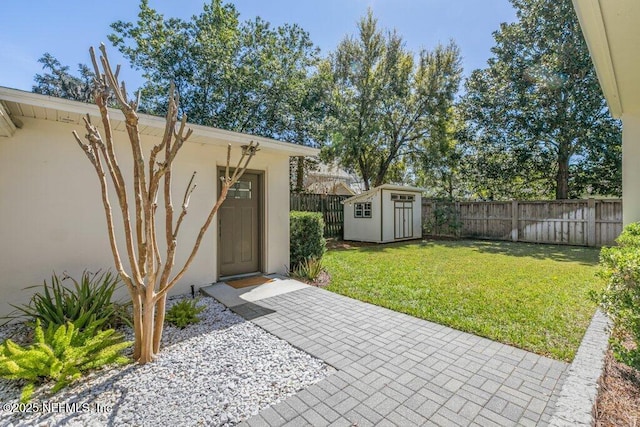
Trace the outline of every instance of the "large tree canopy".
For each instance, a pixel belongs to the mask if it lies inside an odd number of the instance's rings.
[[[319,50],[311,41],[308,34],[298,26],[286,24],[275,28],[260,18],[240,23],[238,13],[233,5],[216,0],[204,5],[202,13],[187,21],[174,18],[167,19],[149,6],[147,0],[142,0],[137,22],[114,22],[109,39],[131,63],[133,67],[140,70],[147,81],[143,88],[142,109],[152,113],[164,114],[167,103],[166,96],[170,82],[175,82],[176,90],[181,98],[181,109],[194,123],[306,144],[313,144],[323,116],[323,86],[316,75],[319,64]]]
[[[570,0],[511,0],[517,12],[518,22],[503,25],[494,35],[496,43],[488,68],[474,71],[466,83],[466,92],[462,101],[462,111],[472,133],[465,159],[477,175],[473,181],[475,194],[487,198],[537,198],[554,196],[558,199],[581,196],[586,192],[605,194],[619,194],[621,189],[620,168],[620,124],[611,118],[599,86],[579,24]]]
[[[439,46],[432,51],[422,50],[417,57],[405,49],[402,39],[396,32],[383,33],[378,27],[377,21],[370,12],[358,23],[358,36],[345,38],[330,57],[334,87],[332,99],[331,137],[325,150],[328,159],[337,159],[344,167],[356,170],[363,180],[365,188],[400,179],[407,163],[421,150],[438,124],[442,124],[459,86],[461,71],[459,50],[453,42],[446,46]]]
[[[64,66],[54,57],[49,53],[45,53],[38,61],[43,64],[43,69],[49,71],[43,74],[37,74],[34,78],[35,83],[32,87],[33,92],[45,95],[85,102],[93,102],[93,84],[94,74],[85,64],[78,64],[79,77],[72,75],[69,71],[69,66]]]
[[[464,148],[463,142],[467,140],[466,128],[459,115],[457,107],[451,107],[437,123],[430,135],[424,150],[417,153],[416,158],[417,162],[414,172],[416,184],[426,189],[428,197],[452,200],[469,198],[468,183],[468,178],[473,175],[465,168],[466,164],[463,162]]]

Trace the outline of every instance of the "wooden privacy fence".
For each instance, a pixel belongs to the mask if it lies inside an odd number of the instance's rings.
[[[423,199],[422,208],[423,222],[426,234],[438,236],[451,236],[527,242],[562,244],[585,246],[598,246],[611,245],[622,230],[622,200],[598,200],[594,199],[582,200],[483,202],[442,202]]]
[[[341,202],[351,196],[297,193],[290,193],[290,211],[299,211],[322,212],[325,224],[325,237],[335,237],[342,238],[343,234],[343,206]]]

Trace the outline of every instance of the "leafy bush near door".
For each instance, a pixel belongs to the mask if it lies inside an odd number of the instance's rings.
[[[290,214],[290,265],[292,270],[296,268],[302,261],[311,259],[320,260],[326,251],[326,241],[323,236],[324,234],[324,221],[321,213],[292,211]]]
[[[595,295],[602,309],[609,315],[614,325],[611,338],[611,348],[616,358],[626,364],[640,370],[640,222],[627,225],[616,241],[618,245],[614,247],[603,248],[600,255],[601,276],[606,280],[606,288],[600,293]]]

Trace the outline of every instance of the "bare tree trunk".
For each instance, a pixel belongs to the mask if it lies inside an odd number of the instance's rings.
[[[305,159],[302,155],[296,158],[297,162],[296,175],[296,191],[299,192],[303,192],[304,190],[304,167]]]
[[[568,148],[564,142],[560,143],[558,158],[558,167],[556,177],[556,200],[569,199],[569,157]]]
[[[153,351],[155,355],[159,352],[162,335],[165,316],[166,308],[166,295],[162,295],[158,300],[156,304],[155,311],[154,335],[153,338]]]
[[[131,295],[132,301],[132,314],[134,326],[134,351],[133,356],[135,360],[139,360],[140,356],[142,352],[142,343],[141,339],[142,335],[142,326],[143,322],[142,309],[143,305],[141,296],[139,292],[133,290],[133,294]]]
[[[227,162],[220,193],[197,237],[186,261],[178,273],[171,277],[175,261],[178,234],[182,223],[187,213],[190,197],[196,186],[194,182],[195,172],[186,188],[182,204],[182,209],[175,223],[171,194],[172,166],[178,152],[193,132],[186,128],[187,118],[184,114],[178,125],[178,101],[174,86],[170,88],[164,136],[159,144],[153,147],[146,170],[138,130],[137,101],[128,101],[124,82],[118,84],[119,67],[113,72],[108,60],[105,48],[102,44],[99,67],[93,48],[90,51],[96,77],[94,96],[100,112],[105,132],[104,140],[97,127],[92,124],[89,115],[84,119],[87,134],[85,143],[74,130],[73,135],[95,169],[99,179],[109,239],[116,269],[128,288],[132,301],[134,333],[134,359],[143,364],[152,361],[159,352],[165,315],[167,293],[184,275],[195,258],[203,238],[231,187],[242,177],[259,146],[253,142],[244,147],[234,171],[230,174],[231,144],[227,146]],[[133,159],[133,185],[135,233],[131,223],[126,185],[115,152],[107,101],[112,92],[124,116]],[[123,220],[127,257],[129,261],[130,273],[125,270],[118,247],[105,170],[108,171],[117,196]],[[163,260],[159,249],[156,222],[157,198],[162,178],[164,183],[166,256]],[[159,154],[165,157],[158,159]]]
[[[361,158],[359,158],[358,161],[361,176],[363,181],[364,189],[366,191],[370,190],[370,179],[368,171],[366,170],[364,160]]]
[[[155,306],[153,302],[153,296],[149,291],[147,296],[145,299],[142,314],[143,321],[142,336],[142,348],[139,360],[138,361],[141,365],[152,361],[156,358],[153,352],[153,334]]]

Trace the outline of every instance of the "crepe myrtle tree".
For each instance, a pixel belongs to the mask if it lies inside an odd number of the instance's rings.
[[[99,60],[91,47],[90,53],[95,75],[94,100],[99,109],[104,135],[87,115],[84,120],[87,133],[83,141],[75,130],[73,135],[95,169],[99,180],[109,239],[116,269],[127,287],[132,300],[135,338],[134,345],[134,359],[142,364],[152,361],[159,351],[164,319],[167,293],[182,278],[194,259],[204,236],[218,210],[226,198],[228,191],[245,172],[260,144],[252,142],[243,148],[242,154],[235,168],[231,169],[231,144],[227,148],[226,166],[220,193],[199,232],[184,265],[173,274],[179,230],[188,211],[190,197],[196,187],[193,174],[184,193],[180,213],[175,215],[172,197],[172,165],[178,153],[193,132],[186,127],[187,118],[184,114],[178,122],[179,98],[172,84],[169,92],[164,135],[145,160],[139,133],[137,108],[140,101],[128,99],[124,82],[118,82],[119,66],[113,71],[108,59],[105,46],[101,44]],[[116,154],[108,104],[113,99],[124,115],[133,161],[132,174],[133,186],[128,188]],[[117,205],[121,212],[125,246],[123,254],[118,245],[110,196],[109,179],[117,197]],[[158,195],[163,190],[164,225],[155,218],[159,207]],[[167,251],[162,256],[159,242],[164,231]],[[130,206],[130,193],[132,187],[133,206]]]

